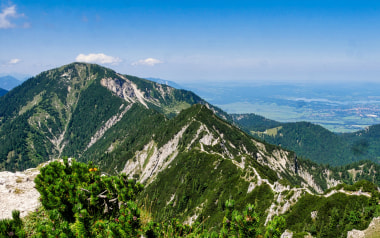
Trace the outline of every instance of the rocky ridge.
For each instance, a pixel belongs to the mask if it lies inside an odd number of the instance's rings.
[[[100,141],[110,129],[128,116],[131,105],[139,104],[148,110],[154,110],[172,118],[181,111],[197,103],[207,103],[199,97],[190,91],[175,89],[171,87],[133,76],[119,74],[112,70],[94,64],[78,63],[73,63],[43,72],[29,79],[21,86],[16,88],[0,99],[0,171],[6,170],[10,171],[23,170],[37,165],[47,160],[59,158],[63,156],[74,157],[78,159]],[[113,138],[109,140],[120,140]],[[85,132],[84,128],[89,128]]]

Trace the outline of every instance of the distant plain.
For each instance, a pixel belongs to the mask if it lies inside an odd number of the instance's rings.
[[[190,84],[184,85],[185,88],[193,91],[209,102],[219,107],[229,113],[254,113],[275,120],[282,122],[289,122],[306,121],[321,125],[331,131],[339,133],[346,132],[354,132],[375,124],[380,124],[380,83],[372,82],[363,83],[357,82],[321,82],[323,83],[288,82],[284,83],[278,82],[258,82],[254,83],[234,82],[205,82],[198,84]]]

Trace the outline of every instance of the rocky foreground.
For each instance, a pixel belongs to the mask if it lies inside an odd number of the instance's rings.
[[[33,168],[22,172],[18,172],[14,173],[6,171],[0,173],[0,219],[12,218],[12,210],[19,210],[21,217],[25,216],[31,211],[35,210],[40,204],[38,199],[39,195],[38,191],[34,187],[34,179],[39,173],[39,169]]]
[[[40,205],[39,198],[39,194],[35,187],[34,178],[40,173],[39,169],[49,163],[48,162],[41,165],[37,168],[33,168],[20,172],[13,173],[8,171],[0,172],[0,219],[12,218],[12,210],[19,210],[21,217],[25,217],[29,212],[37,209]],[[367,229],[362,231],[354,230],[348,232],[347,237],[352,238],[368,238],[377,237],[380,232],[380,217],[378,217],[373,219],[371,223]],[[286,230],[281,237],[284,238],[289,238],[293,237],[293,232]],[[312,236],[304,236],[308,238]]]

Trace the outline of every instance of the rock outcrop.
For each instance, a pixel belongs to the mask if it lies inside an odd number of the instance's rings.
[[[35,188],[34,178],[39,174],[39,169],[33,168],[22,172],[18,172],[14,173],[6,171],[0,173],[0,219],[12,218],[12,210],[19,210],[21,217],[27,216],[28,212],[33,211],[40,206],[39,200],[38,199],[40,195]]]

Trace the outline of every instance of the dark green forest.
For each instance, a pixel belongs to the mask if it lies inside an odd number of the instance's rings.
[[[0,88],[0,97],[6,94],[8,91],[2,88]]]
[[[379,140],[380,136],[380,125],[375,125],[368,127],[368,129],[352,133],[334,133],[318,125],[312,123],[306,122],[284,123],[276,122],[254,114],[231,114],[235,123],[244,130],[256,138],[260,138],[271,144],[279,145],[284,148],[294,151],[300,156],[314,161],[318,163],[327,164],[338,166],[344,165],[362,160],[370,160],[378,164],[380,163],[380,144]]]

